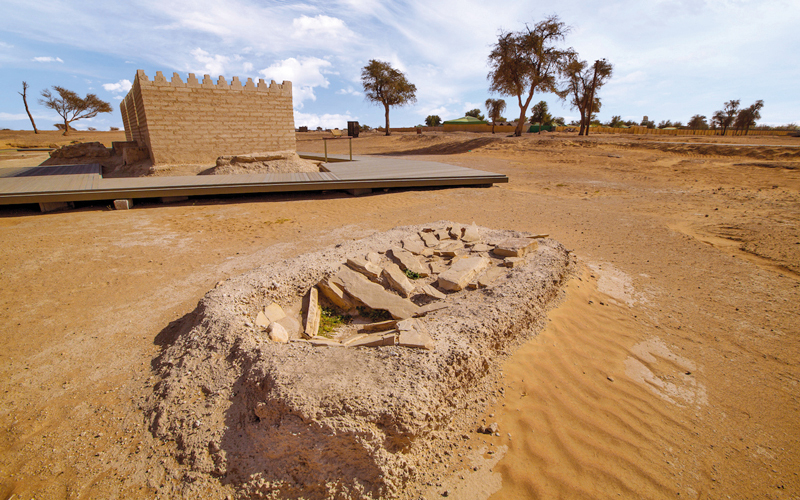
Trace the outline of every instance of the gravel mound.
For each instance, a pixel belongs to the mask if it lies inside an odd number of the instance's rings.
[[[362,257],[370,252],[383,252],[427,227],[447,227],[444,221],[424,226],[401,227],[254,270],[221,283],[206,294],[187,323],[181,326],[153,364],[160,378],[144,409],[154,435],[174,443],[178,461],[193,469],[192,481],[217,481],[234,486],[242,498],[366,498],[409,497],[431,472],[442,447],[473,427],[499,377],[498,366],[513,349],[542,328],[547,310],[574,266],[568,250],[550,238],[539,239],[537,249],[490,287],[447,293],[447,306],[421,318],[436,343],[432,350],[390,346],[368,348],[316,347],[307,342],[273,343],[253,320],[272,301],[290,311],[319,280],[332,276],[348,258]],[[478,228],[485,242],[532,235]]]

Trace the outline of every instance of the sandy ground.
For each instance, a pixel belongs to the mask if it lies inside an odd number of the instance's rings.
[[[164,498],[172,482],[193,480],[163,473],[180,468],[167,453],[171,445],[152,438],[140,407],[156,381],[150,366],[170,336],[171,324],[193,311],[200,297],[219,281],[262,265],[398,226],[448,219],[490,227],[549,234],[575,253],[584,271],[568,284],[566,300],[550,314],[549,326],[505,363],[505,387],[482,417],[499,423],[501,437],[467,436],[476,456],[442,457],[451,472],[431,483],[426,497],[481,498],[800,498],[800,433],[798,429],[800,334],[800,180],[798,139],[779,137],[703,137],[701,142],[598,136],[580,141],[575,135],[553,134],[518,139],[488,135],[368,136],[353,141],[355,154],[386,154],[444,162],[508,174],[511,183],[488,188],[401,190],[355,198],[341,193],[204,198],[173,205],[141,202],[131,211],[112,211],[104,204],[87,205],[68,212],[40,214],[34,206],[0,207],[0,339],[5,347],[0,354],[0,498]],[[298,134],[298,151],[323,151],[319,136]],[[40,162],[44,157],[5,155],[0,167]],[[346,152],[346,141],[330,141],[329,152]],[[705,146],[700,142],[748,145]]]

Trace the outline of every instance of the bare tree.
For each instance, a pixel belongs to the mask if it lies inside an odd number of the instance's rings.
[[[501,32],[497,42],[489,56],[490,71],[488,75],[490,82],[490,91],[517,97],[520,110],[515,136],[521,136],[528,107],[535,92],[556,92],[556,80],[560,73],[564,62],[574,52],[572,48],[560,49],[556,45],[564,40],[570,29],[554,15],[521,32]]]
[[[745,135],[747,135],[750,127],[754,126],[756,121],[761,118],[760,111],[763,108],[764,104],[763,100],[759,100],[752,105],[739,111],[736,117],[734,125],[738,130],[745,129]]]
[[[485,105],[487,109],[487,114],[491,121],[492,125],[492,131],[493,135],[495,132],[494,128],[497,121],[500,120],[502,114],[506,108],[506,102],[502,99],[494,99],[490,98],[485,101]]]
[[[23,91],[24,92],[18,93],[22,96],[25,108],[33,127],[35,134],[39,134],[36,126],[32,115],[29,110],[26,97],[26,93],[29,86],[24,80],[22,83]]]
[[[408,82],[405,75],[400,71],[395,69],[388,63],[372,59],[363,69],[361,78],[367,100],[384,105],[385,111],[386,136],[390,135],[389,111],[391,106],[400,106],[416,102],[416,86]]]
[[[43,90],[41,94],[43,98],[39,100],[41,104],[56,111],[64,119],[64,131],[63,135],[68,135],[70,128],[70,123],[80,119],[91,118],[100,113],[113,112],[109,103],[101,100],[94,94],[87,94],[85,98],[80,98],[77,93],[59,86],[53,86],[53,89],[59,96],[54,95],[49,89]]]
[[[558,90],[557,94],[560,98],[569,102],[572,108],[578,110],[581,116],[579,135],[588,135],[592,113],[599,112],[601,106],[600,101],[595,95],[598,89],[608,81],[612,75],[613,69],[612,65],[604,59],[595,61],[590,69],[586,61],[581,61],[577,58],[577,54],[572,53],[563,66],[563,73],[566,78],[566,84],[563,88]]]

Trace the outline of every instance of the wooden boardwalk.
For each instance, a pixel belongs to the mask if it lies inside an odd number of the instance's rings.
[[[103,178],[99,164],[51,166],[0,169],[0,205],[166,197],[257,193],[421,187],[485,185],[508,182],[508,178],[504,175],[434,162],[367,156],[354,156],[352,162],[343,156],[327,155],[330,161],[322,166],[326,172],[312,173],[287,173],[116,178]],[[298,153],[304,157],[319,158],[317,154]]]

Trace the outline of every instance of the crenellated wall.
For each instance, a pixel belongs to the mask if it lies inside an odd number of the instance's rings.
[[[127,94],[120,106],[127,139],[147,148],[154,164],[213,164],[218,156],[296,149],[291,82],[285,81],[281,85],[274,82],[269,85],[261,78],[257,85],[250,78],[243,84],[234,76],[229,84],[221,75],[215,82],[206,74],[201,82],[191,72],[185,83],[176,72],[169,82],[159,70],[151,81],[142,70],[137,70],[131,91]]]

